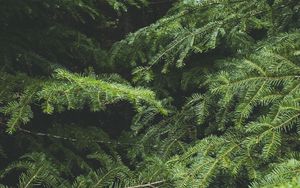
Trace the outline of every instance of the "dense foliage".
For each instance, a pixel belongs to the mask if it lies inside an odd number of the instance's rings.
[[[296,0],[184,0],[177,1],[139,0],[46,0],[42,1],[28,0],[2,0],[0,7],[0,74],[0,187],[107,187],[111,188],[172,187],[300,187],[300,30],[300,2]]]

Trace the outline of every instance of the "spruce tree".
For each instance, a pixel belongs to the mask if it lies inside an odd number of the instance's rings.
[[[95,0],[67,0],[25,1],[11,0],[1,2],[0,56],[1,60],[0,99],[0,187],[105,187],[109,188],[172,187],[192,188],[190,187],[300,187],[300,155],[299,147],[300,111],[300,2],[296,0],[184,0],[180,1],[132,0],[128,1],[110,0],[99,1]]]

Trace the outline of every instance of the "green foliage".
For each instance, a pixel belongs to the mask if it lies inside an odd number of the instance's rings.
[[[132,5],[141,8],[139,7],[143,6],[147,5],[147,1],[145,0],[130,0],[123,2],[119,0],[107,0],[107,1],[115,10],[120,12],[121,11],[127,11],[127,7],[128,5]]]
[[[114,182],[116,177],[119,179],[125,180],[130,178],[133,176],[130,171],[126,166],[122,164],[121,160],[119,158],[116,162],[109,156],[105,154],[97,153],[96,153],[89,155],[88,158],[96,160],[100,162],[103,166],[102,168],[97,171],[93,171],[89,172],[86,176],[80,176],[76,178],[75,183],[71,186],[74,187],[101,187],[110,186],[112,181],[113,182]]]
[[[291,159],[284,162],[276,165],[272,171],[259,181],[255,182],[250,186],[254,188],[257,187],[266,187],[264,188],[271,187],[296,187],[294,188],[299,187],[299,161],[294,159]]]
[[[49,1],[37,2],[29,0],[5,2],[0,8],[1,15],[0,44],[1,85],[0,98],[0,187],[106,187],[110,188],[167,187],[254,187],[299,187],[300,147],[299,137],[300,129],[300,38],[299,30],[300,6],[298,0],[201,0],[189,0],[169,2],[134,0],[127,1],[111,0],[101,1]],[[169,11],[156,21],[146,18],[145,14],[162,15],[164,7]],[[130,33],[124,38],[122,31],[134,26],[137,31]]]
[[[44,112],[50,114],[53,112],[54,106],[60,111],[62,111],[65,105],[69,109],[78,109],[82,108],[85,103],[89,103],[92,111],[96,111],[104,108],[108,104],[115,103],[119,101],[126,100],[134,104],[137,108],[141,108],[144,103],[155,106],[162,112],[166,113],[160,103],[156,101],[154,92],[141,88],[133,88],[127,85],[116,83],[110,83],[106,81],[98,80],[90,76],[85,77],[81,77],[62,70],[57,70],[55,77],[58,82],[50,83],[44,86],[38,94],[40,99],[47,101],[44,104]]]
[[[59,173],[58,171],[51,162],[47,160],[45,155],[40,153],[31,153],[33,154],[28,154],[23,156],[18,162],[12,164],[8,167],[1,174],[1,176],[6,176],[10,171],[15,170],[19,170],[23,172],[20,176],[19,183],[18,187],[26,188],[36,186],[42,186],[55,187],[60,185],[64,182],[59,178]]]
[[[243,1],[203,1],[199,2],[191,1],[178,2],[170,12],[168,16],[151,25],[131,34],[125,39],[114,45],[113,52],[112,61],[123,61],[125,54],[130,54],[130,59],[124,59],[130,62],[134,66],[139,65],[144,67],[139,67],[133,71],[137,78],[145,78],[149,81],[147,76],[142,76],[138,74],[146,75],[150,68],[163,61],[162,72],[166,73],[171,66],[175,66],[179,68],[183,66],[186,58],[193,53],[204,53],[219,46],[225,42],[228,47],[232,48],[238,53],[246,53],[254,43],[254,38],[249,34],[253,30],[269,30],[270,33],[278,30],[272,23],[274,19],[292,19],[289,17],[287,18],[281,14],[282,9],[289,8],[291,2],[276,1],[272,6],[266,1],[253,1],[249,2]],[[273,11],[278,13],[271,16]]]
[[[42,104],[43,113],[52,114],[56,108],[58,112],[74,109],[82,109],[86,104],[90,105],[91,111],[96,111],[103,110],[106,105],[119,102],[119,101],[126,100],[130,102],[140,111],[143,105],[151,105],[157,108],[158,111],[164,114],[167,113],[160,103],[160,102],[155,99],[155,95],[152,91],[141,88],[134,88],[128,85],[99,80],[92,76],[81,76],[76,74],[72,74],[64,70],[57,70],[53,80],[47,81],[38,84],[41,85],[39,90],[35,88],[28,88],[21,96],[18,102],[14,101],[9,103],[2,110],[6,115],[10,115],[10,118],[7,124],[8,128],[8,132],[13,133],[19,125],[28,123],[33,116],[30,105],[36,101],[44,101]]]
[[[207,136],[181,155],[170,159],[174,172],[175,187],[206,187],[218,181],[222,181],[229,186],[238,186],[230,184],[238,179],[247,177],[251,180],[260,180],[263,176],[265,165],[272,161],[283,160],[285,157],[284,153],[294,151],[288,146],[291,141],[297,146],[299,142],[292,134],[297,134],[300,119],[299,86],[300,67],[298,62],[299,58],[295,52],[299,50],[299,34],[297,33],[284,34],[284,37],[293,42],[288,51],[287,44],[280,43],[280,47],[275,41],[271,46],[268,41],[258,45],[260,50],[255,50],[255,54],[248,54],[246,58],[228,59],[217,62],[217,66],[220,71],[209,75],[203,87],[209,86],[207,92],[201,95],[197,93],[191,97],[183,108],[182,112],[187,120],[198,123],[205,135],[209,135],[218,130],[221,136]],[[176,131],[182,133],[183,119],[175,116],[175,122],[179,121],[178,126],[171,121],[167,131],[178,128],[170,134],[173,135]],[[163,131],[152,126],[145,136],[150,133],[155,136]],[[185,139],[184,133],[179,139],[168,135],[164,142]],[[285,168],[287,174],[293,170]],[[269,44],[272,48],[267,47],[264,43]],[[282,34],[275,38],[282,38]],[[187,118],[193,114],[192,119]],[[185,131],[190,131],[187,127]],[[279,179],[274,176],[274,180]],[[273,178],[273,174],[269,175]]]

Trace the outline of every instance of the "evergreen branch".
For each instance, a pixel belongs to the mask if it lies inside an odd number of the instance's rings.
[[[93,188],[97,188],[100,184],[101,186],[101,183],[104,179],[105,181],[105,178],[113,172],[120,169],[117,168],[116,169],[112,169],[108,171],[105,175],[98,180],[97,181],[95,185],[94,184]]]
[[[41,165],[40,169],[39,167],[35,174],[33,174],[33,175],[29,180],[24,187],[25,188],[29,187],[30,185],[38,175],[43,168]]]

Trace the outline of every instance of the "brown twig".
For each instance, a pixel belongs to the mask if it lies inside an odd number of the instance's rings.
[[[154,187],[154,185],[160,184],[165,182],[165,180],[159,180],[161,181],[151,182],[150,182],[146,184],[139,185],[127,187],[125,188],[137,188],[150,187]]]

